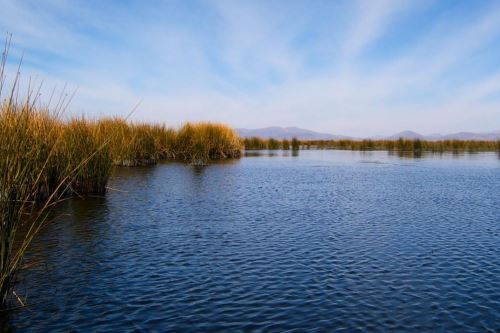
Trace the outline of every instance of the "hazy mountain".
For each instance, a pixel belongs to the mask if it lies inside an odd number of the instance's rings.
[[[270,138],[281,139],[291,139],[295,137],[301,140],[328,140],[349,139],[350,137],[325,133],[322,133],[300,128],[294,127],[266,127],[268,128],[252,129],[246,129],[242,128],[236,129],[240,136],[245,138],[250,137]]]
[[[500,131],[496,131],[492,132],[477,133],[469,132],[460,132],[452,134],[442,136],[441,138],[444,139],[450,139],[471,140],[500,140]]]
[[[426,139],[425,136],[418,133],[411,131],[407,130],[395,134],[388,137],[385,137],[385,139],[394,140],[396,140],[400,138],[409,139]]]
[[[295,127],[266,127],[268,128],[250,129],[241,128],[236,129],[240,136],[245,138],[252,137],[284,139],[291,139],[295,137],[301,140],[333,140],[346,139],[361,140],[361,138],[326,133],[322,133]],[[410,130],[406,130],[389,136],[382,136],[370,137],[373,139],[383,139],[396,140],[400,138],[412,139],[431,140],[431,141],[438,140],[500,140],[500,131],[486,132],[461,132],[443,135],[441,134],[434,134],[424,135]]]
[[[389,139],[397,139],[401,137],[408,139],[418,139],[434,141],[439,140],[500,140],[500,131],[475,133],[473,132],[461,132],[443,135],[437,134],[424,135],[411,131],[403,131],[387,137]]]

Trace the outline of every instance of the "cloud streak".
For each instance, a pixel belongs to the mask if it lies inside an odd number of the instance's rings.
[[[136,119],[166,122],[175,125],[190,120],[216,120],[240,127],[257,127],[275,125],[307,127],[316,130],[359,136],[385,134],[407,129],[430,133],[466,130],[483,131],[500,129],[500,45],[500,5],[494,1],[447,3],[436,1],[316,1],[312,3],[299,1],[212,1],[128,2],[126,6],[119,2],[76,1],[71,3],[55,0],[45,2],[0,0],[0,6],[6,14],[0,20],[0,30],[13,32],[15,44],[11,52],[15,61],[24,51],[25,57],[23,72],[44,79],[47,92],[55,85],[60,87],[66,82],[72,87],[80,87],[71,111],[93,115],[125,115],[139,99],[144,101],[135,115]]]

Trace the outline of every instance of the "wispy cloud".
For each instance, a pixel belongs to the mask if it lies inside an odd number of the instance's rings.
[[[408,128],[425,132],[448,132],[462,130],[491,130],[500,128],[500,7],[496,1],[462,2],[377,0],[373,1],[209,1],[129,2],[125,5],[117,1],[28,1],[0,0],[4,15],[0,18],[0,29],[14,34],[13,61],[24,52],[24,73],[44,79],[47,94],[54,84],[61,88],[66,81],[70,88],[80,87],[71,109],[76,113],[84,112],[91,115],[125,114],[140,100],[144,101],[134,117],[146,120],[163,121],[174,125],[189,120],[218,120],[242,127],[254,127],[274,125],[299,126],[325,131],[356,135],[385,134]]]

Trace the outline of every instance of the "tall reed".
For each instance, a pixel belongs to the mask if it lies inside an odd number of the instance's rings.
[[[7,309],[15,299],[22,305],[24,304],[14,291],[16,276],[26,250],[32,240],[43,224],[51,207],[64,195],[71,192],[81,191],[86,192],[105,188],[110,167],[107,163],[109,159],[103,145],[94,140],[94,126],[85,120],[73,120],[67,124],[60,121],[59,116],[66,104],[62,97],[53,111],[41,106],[38,92],[30,88],[19,99],[19,71],[7,96],[4,96],[5,68],[10,40],[7,40],[0,65],[0,132],[0,309]],[[22,235],[17,235],[22,227]]]
[[[59,141],[58,127],[46,110],[38,110],[28,94],[27,99],[19,103],[12,93],[0,106],[0,246],[0,308],[5,309],[9,304],[11,299],[18,298],[13,289],[16,274],[26,249],[43,222],[49,206],[57,199],[56,195],[62,187],[62,182],[57,186],[56,181],[61,178],[55,158]],[[14,244],[18,231],[23,223],[28,223],[26,232],[22,235],[20,243]],[[41,205],[34,204],[41,201]],[[13,91],[17,89],[14,84]],[[4,61],[1,66],[6,66]]]
[[[69,189],[73,192],[79,194],[97,193],[103,194],[106,190],[106,186],[111,170],[111,155],[108,144],[100,130],[97,122],[88,120],[84,118],[75,118],[62,126],[61,142],[58,146],[58,152],[57,157],[59,162],[64,164],[61,168],[60,174],[64,176],[69,174],[73,176],[67,181]],[[87,160],[83,165],[82,160]]]
[[[13,297],[15,276],[27,247],[45,220],[48,211],[61,197],[75,194],[104,193],[113,164],[120,166],[131,166],[153,164],[159,159],[178,158],[197,164],[206,164],[213,159],[240,157],[243,142],[235,131],[226,125],[210,123],[188,123],[177,131],[163,125],[140,123],[132,123],[120,118],[109,118],[98,120],[91,120],[81,117],[63,121],[60,116],[68,102],[64,98],[60,99],[53,110],[42,106],[38,100],[38,93],[29,88],[24,98],[19,99],[19,70],[7,97],[2,95],[5,78],[5,69],[10,40],[7,40],[0,64],[0,252],[0,309],[6,308]],[[26,227],[19,244],[13,244],[18,232],[25,223]]]
[[[240,138],[233,129],[225,125],[208,123],[186,123],[177,133],[174,148],[175,155],[180,158],[189,161],[193,164],[198,165],[202,165],[207,164],[209,160],[214,159],[231,158],[240,157],[243,146]]]
[[[108,140],[109,144],[109,152],[114,165],[125,166],[147,165],[156,163],[156,158],[157,148],[152,126],[145,124],[129,124],[126,120],[119,118],[107,118],[97,121],[97,134],[101,142]]]

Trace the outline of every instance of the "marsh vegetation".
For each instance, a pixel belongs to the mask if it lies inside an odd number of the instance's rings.
[[[83,117],[64,118],[64,113],[71,99],[62,93],[55,105],[43,104],[39,99],[39,91],[29,86],[25,93],[20,91],[19,71],[8,91],[4,91],[6,62],[10,41],[7,39],[0,65],[0,246],[0,310],[12,306],[13,300],[22,306],[23,302],[14,291],[16,273],[21,266],[24,252],[47,217],[52,207],[63,198],[74,195],[104,194],[113,166],[138,166],[154,164],[161,159],[180,159],[196,165],[203,165],[214,159],[237,158],[243,146],[238,136],[229,126],[212,123],[188,123],[176,130],[163,125],[130,122],[123,118],[90,119]],[[24,233],[20,238],[18,233],[22,227]]]
[[[179,159],[197,165],[203,165],[214,159],[239,158],[242,146],[239,138],[232,129],[225,125],[208,123],[188,123],[177,130],[158,125],[130,123],[118,118],[99,120],[76,118],[64,121],[56,113],[44,108],[38,108],[29,100],[19,102],[8,99],[0,107],[0,167],[2,174],[0,181],[0,196],[1,222],[0,290],[4,307],[13,291],[12,286],[13,277],[23,252],[14,253],[14,239],[21,223],[25,220],[33,224],[33,235],[41,223],[40,219],[22,218],[37,209],[45,210],[60,199],[71,195],[102,194],[106,192],[106,186],[113,166],[140,166],[154,164],[163,159]],[[26,240],[33,238],[30,232]],[[25,246],[21,246],[19,251],[23,251]]]
[[[4,92],[6,58],[9,45],[7,41],[0,65],[0,223],[0,308],[7,308],[15,302],[23,305],[23,301],[14,291],[17,273],[23,262],[23,256],[33,238],[44,223],[52,207],[65,197],[105,193],[110,176],[114,167],[132,167],[153,165],[162,160],[179,160],[198,166],[207,164],[212,160],[236,158],[240,157],[243,149],[252,150],[291,150],[296,154],[299,149],[380,150],[420,153],[424,151],[441,152],[450,151],[457,152],[500,151],[500,141],[471,141],[371,140],[299,140],[295,137],[291,140],[265,139],[256,137],[243,139],[228,125],[206,122],[185,124],[179,128],[169,127],[163,124],[153,124],[132,122],[125,118],[116,117],[99,119],[80,117],[65,117],[65,112],[71,99],[62,94],[53,105],[41,103],[37,89],[29,88],[25,94],[19,92],[19,73],[15,78],[11,88]],[[18,237],[22,227],[23,235]]]
[[[462,140],[445,140],[433,141],[414,139],[382,140],[300,140],[293,138],[291,143],[287,140],[279,140],[272,138],[266,139],[255,137],[243,139],[245,149],[250,150],[261,150],[263,149],[274,150],[278,149],[289,150],[291,145],[293,150],[304,149],[323,149],[352,150],[363,151],[376,150],[410,152],[477,152],[500,151],[500,140],[496,141]]]

